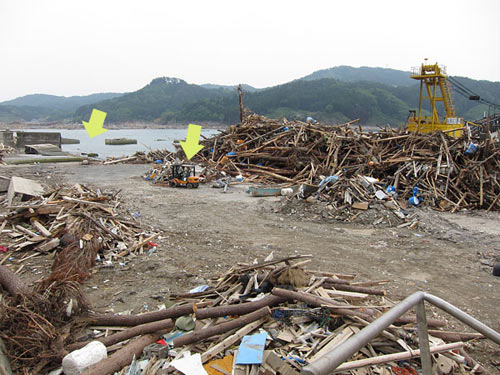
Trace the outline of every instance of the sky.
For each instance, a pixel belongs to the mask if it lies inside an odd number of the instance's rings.
[[[428,0],[410,1],[394,0],[304,1],[286,0],[218,1],[118,0],[0,0],[0,101],[35,93],[69,96],[105,92],[122,92],[135,91],[159,76],[178,77],[195,84],[212,83],[231,85],[246,83],[259,88],[285,83],[319,70],[341,65],[383,67],[408,71],[422,63],[425,58],[446,66],[448,74],[500,82],[500,0]]]

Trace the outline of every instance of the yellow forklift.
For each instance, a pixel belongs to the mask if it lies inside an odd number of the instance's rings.
[[[189,189],[194,188],[198,188],[200,180],[195,174],[195,166],[192,164],[178,164],[176,165],[172,165],[171,170],[171,174],[168,180],[169,186],[174,187],[185,187]]]
[[[418,112],[414,110],[411,111],[408,119],[408,130],[413,132],[424,133],[439,131],[449,131],[453,136],[457,137],[461,136],[464,125],[464,119],[457,116],[453,103],[449,81],[445,73],[445,69],[437,64],[428,65],[425,63],[419,68],[414,68],[411,78],[420,81],[420,91]],[[423,110],[423,106],[424,100],[428,100],[430,105],[430,116],[424,115]],[[438,103],[442,103],[445,110],[445,114],[444,118],[440,119],[438,113]]]

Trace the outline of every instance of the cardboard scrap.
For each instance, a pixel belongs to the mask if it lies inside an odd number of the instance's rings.
[[[203,366],[206,371],[209,375],[224,375],[231,374],[232,372],[233,363],[234,359],[233,355],[229,354],[224,357],[225,358],[214,360],[209,362]]]

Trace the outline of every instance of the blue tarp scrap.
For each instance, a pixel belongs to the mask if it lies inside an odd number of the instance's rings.
[[[244,336],[238,350],[237,356],[235,362],[237,364],[261,364],[263,360],[263,354],[266,342],[267,336],[267,332],[262,333],[257,334]]]

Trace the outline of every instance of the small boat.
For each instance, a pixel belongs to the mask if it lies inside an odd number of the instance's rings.
[[[105,139],[105,144],[108,145],[120,145],[133,144],[137,144],[137,140],[136,139],[122,138],[116,138],[112,139]]]

